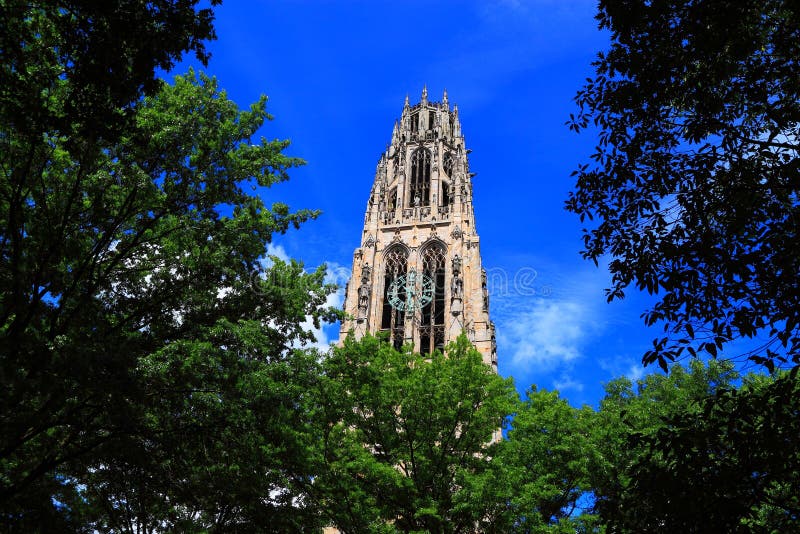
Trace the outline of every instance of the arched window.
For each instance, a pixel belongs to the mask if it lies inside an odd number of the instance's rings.
[[[446,181],[440,181],[441,195],[441,206],[449,206],[453,201],[453,197],[450,183]]]
[[[449,151],[444,155],[443,162],[443,170],[447,177],[452,178],[452,173],[454,164],[452,155]]]
[[[435,242],[424,248],[421,255],[423,273],[433,281],[434,293],[432,300],[422,309],[420,325],[420,354],[430,354],[436,349],[443,350],[445,335],[445,268],[446,250],[443,244]]]
[[[383,300],[381,324],[381,330],[388,332],[392,344],[398,349],[402,348],[404,337],[405,312],[392,306],[389,300],[390,287],[398,276],[406,275],[408,252],[403,246],[396,245],[388,250],[384,259],[384,279]],[[405,294],[400,292],[397,297],[405,300]]]
[[[396,210],[397,204],[397,187],[393,187],[389,192],[388,201],[388,211],[393,212]]]
[[[412,207],[429,205],[430,189],[430,179],[431,155],[428,150],[421,148],[412,154],[411,169],[411,182],[409,202]]]

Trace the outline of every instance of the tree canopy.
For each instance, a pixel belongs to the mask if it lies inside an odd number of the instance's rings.
[[[286,491],[293,476],[304,476],[306,445],[294,429],[294,410],[314,371],[315,359],[293,348],[312,339],[301,323],[335,317],[323,305],[332,288],[323,283],[324,267],[309,273],[297,262],[265,261],[264,254],[271,237],[318,215],[310,210],[291,211],[285,204],[265,205],[258,192],[288,178],[288,171],[303,161],[283,154],[289,142],[262,138],[257,133],[268,118],[265,97],[244,111],[226,97],[213,78],[191,72],[170,84],[157,80],[155,68],[168,68],[187,50],[205,58],[204,40],[213,37],[211,9],[196,9],[197,2],[4,2],[1,53],[4,84],[0,92],[0,379],[0,518],[20,531],[37,531],[44,527],[74,531],[228,530],[273,522],[278,526],[315,515],[296,505]]]
[[[439,352],[424,356],[406,349],[398,351],[391,344],[369,336],[357,342],[350,338],[323,363],[324,378],[319,385],[316,408],[312,419],[322,442],[316,476],[309,490],[329,520],[344,532],[472,532],[494,504],[475,490],[474,480],[488,471],[498,443],[499,432],[516,406],[516,394],[510,380],[501,378],[483,361],[481,355],[463,335],[446,348],[446,356]]]
[[[741,380],[729,362],[713,362],[706,366],[694,359],[689,369],[674,364],[667,375],[649,375],[634,385],[627,379],[614,380],[607,387],[607,394],[601,404],[596,425],[599,462],[592,467],[591,487],[596,497],[595,513],[610,532],[787,532],[795,529],[800,513],[795,489],[800,483],[800,458],[792,444],[800,439],[798,420],[798,380],[792,372],[778,376],[746,375],[740,388],[734,385]]]
[[[45,133],[69,136],[75,145],[90,145],[99,138],[114,138],[129,116],[133,106],[143,94],[152,94],[159,86],[156,69],[169,70],[187,52],[193,52],[204,64],[208,58],[205,41],[216,38],[213,25],[213,7],[219,5],[222,0],[211,0],[206,8],[198,9],[199,0],[118,0],[111,2],[96,2],[81,0],[27,2],[20,0],[5,0],[0,8],[0,66],[3,82],[0,92],[0,115],[4,128],[12,128],[16,134],[33,140]]]
[[[621,298],[629,285],[660,295],[657,304],[643,316],[648,325],[663,323],[665,333],[644,356],[645,363],[657,362],[663,367],[685,351],[715,356],[732,340],[764,333],[768,339],[748,356],[769,366],[800,363],[800,257],[797,253],[800,175],[798,132],[800,128],[800,64],[800,9],[796,2],[781,0],[705,0],[679,1],[601,0],[597,17],[601,28],[610,31],[612,47],[595,61],[596,74],[575,96],[580,112],[568,123],[576,131],[597,127],[600,141],[590,163],[578,167],[576,185],[567,203],[568,209],[595,223],[584,232],[584,256],[595,261],[609,253],[612,284],[608,299]]]

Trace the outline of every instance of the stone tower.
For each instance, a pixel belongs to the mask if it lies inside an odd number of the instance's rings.
[[[486,273],[482,267],[473,209],[471,175],[457,107],[450,108],[446,90],[440,102],[430,102],[424,88],[419,103],[411,107],[407,96],[400,120],[395,122],[390,144],[379,160],[367,207],[360,247],[354,253],[352,277],[346,289],[345,308],[348,317],[342,324],[341,338],[352,332],[358,339],[366,333],[385,332],[396,347],[412,342],[415,351],[428,353],[442,348],[464,331],[482,354],[485,362],[497,368],[494,324],[490,320]]]

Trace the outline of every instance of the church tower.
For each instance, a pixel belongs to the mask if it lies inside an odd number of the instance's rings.
[[[342,322],[341,338],[352,332],[358,339],[366,333],[385,332],[396,347],[412,342],[414,350],[424,354],[440,349],[464,331],[486,361],[497,369],[495,330],[489,316],[489,300],[486,275],[481,263],[479,238],[475,226],[469,165],[457,107],[450,108],[446,90],[440,102],[430,102],[424,88],[419,103],[411,107],[407,96],[399,122],[395,121],[390,144],[379,160],[367,207],[360,247],[354,253],[352,277],[346,289],[345,308],[348,318]]]

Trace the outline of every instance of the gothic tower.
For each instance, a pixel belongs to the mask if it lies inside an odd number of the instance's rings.
[[[464,331],[482,354],[485,362],[497,368],[494,325],[490,320],[486,274],[481,265],[480,241],[475,228],[471,178],[457,107],[450,109],[446,90],[441,102],[428,102],[427,90],[423,89],[420,102],[410,107],[407,96],[400,120],[395,122],[390,144],[379,160],[367,207],[360,247],[355,250],[351,280],[346,288],[345,310],[349,317],[342,324],[341,338],[352,332],[358,339],[366,333],[385,332],[396,347],[412,342],[415,351],[426,353],[441,349]]]

